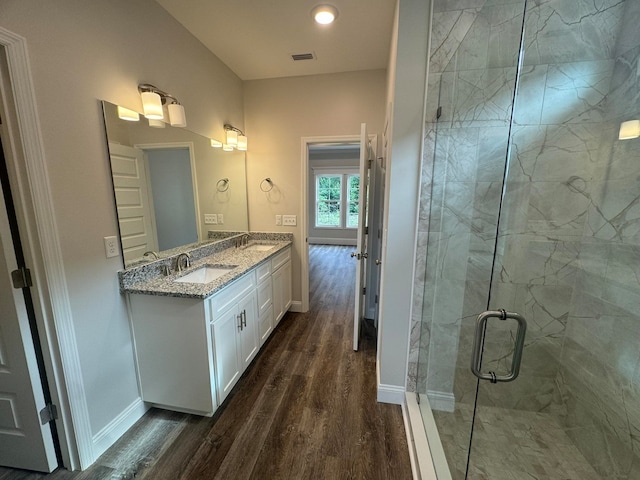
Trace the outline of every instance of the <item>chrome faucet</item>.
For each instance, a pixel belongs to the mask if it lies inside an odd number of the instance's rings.
[[[159,259],[159,256],[157,252],[153,251],[146,251],[145,253],[144,251],[143,257],[144,257],[148,256],[146,255],[153,256],[154,259]]]
[[[241,238],[241,246],[245,246],[248,245],[250,237],[250,235],[248,234],[243,234]]]
[[[177,272],[181,272],[183,268],[189,268],[191,263],[190,261],[191,257],[190,253],[185,252],[181,252],[177,257],[176,262],[176,270]],[[183,263],[183,258],[184,260],[184,266]]]

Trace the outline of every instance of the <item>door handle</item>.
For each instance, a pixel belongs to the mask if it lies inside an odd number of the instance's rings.
[[[247,325],[246,322],[246,310],[243,310],[241,315],[242,315],[243,326],[245,329]]]
[[[375,262],[376,265],[381,265],[381,263],[382,263],[380,259],[376,259]]]
[[[242,313],[241,313],[237,315],[238,322],[238,328],[241,332],[243,328],[242,325],[243,325],[242,320]]]
[[[505,382],[509,382],[515,380],[519,373],[523,350],[527,324],[525,318],[517,313],[507,312],[503,309],[495,311],[486,311],[480,314],[476,320],[476,328],[472,355],[471,364],[471,369],[473,374],[480,379],[492,381],[490,383]],[[495,372],[482,373],[481,368],[482,356],[487,322],[489,318],[498,318],[501,320],[513,319],[517,321],[518,325],[510,372],[506,375],[496,375]]]
[[[363,257],[364,259],[368,258],[368,254],[366,253],[352,252],[350,255],[352,258],[356,256],[357,260],[361,260]]]

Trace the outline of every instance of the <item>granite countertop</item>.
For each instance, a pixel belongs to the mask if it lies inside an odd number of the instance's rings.
[[[292,244],[291,240],[271,241],[255,241],[250,241],[249,245],[260,244],[274,245],[271,249],[265,251],[259,250],[249,250],[244,247],[237,248],[232,247],[192,261],[190,267],[180,272],[175,272],[168,276],[160,275],[127,284],[121,284],[121,291],[130,294],[143,294],[189,298],[197,298],[204,299],[212,295]],[[237,266],[227,273],[209,283],[204,284],[176,282],[175,280],[205,265],[216,266]]]

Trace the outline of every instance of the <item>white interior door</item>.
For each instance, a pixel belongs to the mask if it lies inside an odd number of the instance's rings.
[[[355,302],[354,315],[354,350],[358,350],[360,337],[360,327],[364,312],[365,307],[364,302],[365,297],[364,293],[364,289],[366,282],[367,237],[366,232],[367,210],[368,177],[369,161],[371,157],[371,151],[367,131],[367,125],[361,123],[360,148],[360,178],[359,201],[358,219],[357,242],[357,251],[352,255],[357,259],[356,270]]]
[[[0,185],[0,465],[15,468],[46,472],[50,472],[57,467],[55,449],[50,426],[41,424],[39,413],[45,406],[44,396],[40,379],[24,296],[20,289],[14,289],[11,279],[11,271],[17,269],[16,255],[14,250],[6,208]]]
[[[110,160],[117,208],[124,262],[142,257],[145,251],[158,251],[158,246],[151,198],[144,160],[144,152],[140,149],[113,143],[109,143]]]

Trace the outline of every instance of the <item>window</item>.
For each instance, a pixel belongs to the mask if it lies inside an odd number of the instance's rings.
[[[315,226],[319,228],[357,228],[358,224],[359,196],[359,175],[354,173],[324,173],[315,175],[316,183],[316,193]]]

